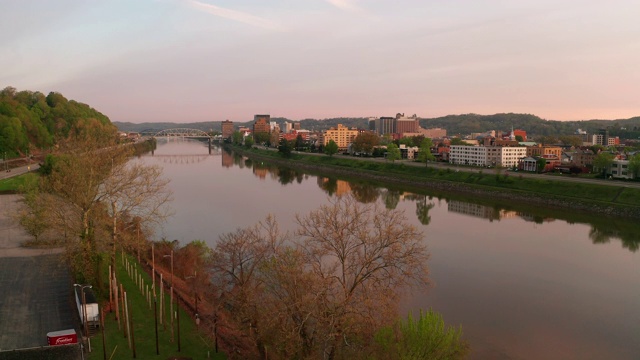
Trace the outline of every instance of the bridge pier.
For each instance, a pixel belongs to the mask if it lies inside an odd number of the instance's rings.
[[[208,139],[208,147],[209,155],[211,155],[212,149],[212,141],[210,137]]]

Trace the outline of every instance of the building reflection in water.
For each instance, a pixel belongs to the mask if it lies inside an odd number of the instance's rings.
[[[514,211],[510,211],[502,209],[498,209],[483,205],[456,200],[448,200],[448,211],[470,216],[486,219],[492,221],[518,217],[518,213]]]

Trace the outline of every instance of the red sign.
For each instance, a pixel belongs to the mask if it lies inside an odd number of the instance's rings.
[[[52,332],[47,334],[47,340],[49,346],[64,345],[77,343],[77,335],[74,329],[65,330]]]

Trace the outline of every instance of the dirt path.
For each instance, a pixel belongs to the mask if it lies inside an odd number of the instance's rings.
[[[20,201],[21,195],[0,195],[0,258],[7,257],[25,257],[54,254],[58,254],[63,252],[62,248],[50,249],[34,249],[21,247],[24,242],[31,239],[31,236],[26,233],[22,227],[13,217],[22,205]]]

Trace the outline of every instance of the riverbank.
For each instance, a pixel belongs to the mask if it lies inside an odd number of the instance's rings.
[[[367,161],[352,157],[307,155],[302,153],[295,153],[289,158],[283,158],[278,152],[256,149],[231,148],[235,151],[250,158],[292,168],[297,168],[307,171],[342,177],[364,179],[386,184],[406,186],[417,189],[453,193],[497,200],[505,200],[515,203],[522,203],[559,209],[632,219],[640,219],[640,189],[622,186],[602,185],[568,181],[556,181],[553,176],[546,179],[531,179],[519,174],[491,169],[476,169],[472,172],[458,171],[454,168],[441,168],[409,166],[402,163]]]

